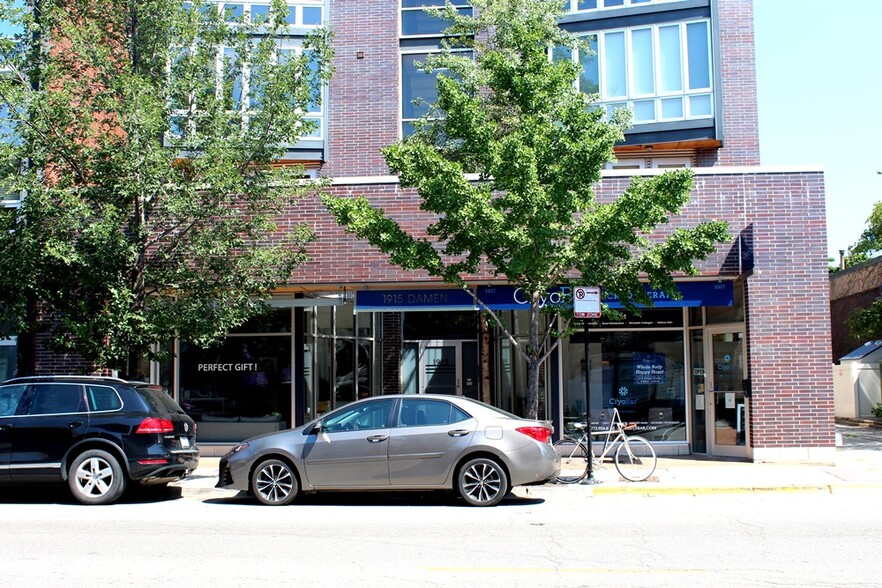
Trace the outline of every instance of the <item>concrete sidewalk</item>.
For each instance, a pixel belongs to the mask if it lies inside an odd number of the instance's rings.
[[[650,480],[637,483],[628,482],[621,479],[612,463],[605,464],[594,471],[596,484],[588,485],[579,483],[570,485],[554,484],[514,488],[514,494],[521,496],[540,497],[548,492],[596,495],[620,493],[650,495],[673,494],[701,494],[727,492],[811,491],[834,492],[858,489],[882,489],[882,429],[868,427],[861,423],[837,423],[837,441],[836,462],[832,465],[770,464],[697,456],[673,457],[659,457],[657,468]],[[181,487],[184,494],[231,496],[237,491],[216,489],[219,457],[205,457],[200,459],[200,466],[190,477],[173,485]]]

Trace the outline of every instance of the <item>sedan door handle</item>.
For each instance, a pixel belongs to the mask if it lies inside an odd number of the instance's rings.
[[[70,422],[68,426],[70,427],[68,428],[75,429],[81,427],[84,423],[81,421],[77,422]]]
[[[11,424],[7,424],[3,423],[5,424],[0,424],[0,430],[5,430],[13,428],[13,425]]]
[[[371,443],[378,443],[386,441],[388,439],[388,435],[375,435],[367,437],[367,441]]]
[[[452,430],[447,433],[449,436],[454,437],[461,437],[469,434],[469,431],[464,429],[455,429],[457,430]]]

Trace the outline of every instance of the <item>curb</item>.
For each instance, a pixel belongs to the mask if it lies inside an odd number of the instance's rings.
[[[875,419],[862,419],[846,417],[836,417],[834,421],[838,424],[845,424],[865,428],[882,429],[882,419],[879,418]]]

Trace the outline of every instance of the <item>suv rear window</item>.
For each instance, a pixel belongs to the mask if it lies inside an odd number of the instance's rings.
[[[85,412],[85,404],[83,400],[81,387],[77,384],[55,383],[41,383],[33,385],[28,412],[29,415],[56,414],[63,414]]]
[[[155,412],[167,414],[185,413],[169,394],[161,386],[155,386],[144,385],[135,387],[138,392]]]
[[[91,412],[119,410],[122,406],[122,402],[117,393],[112,387],[93,385],[86,385],[86,396],[89,409]]]

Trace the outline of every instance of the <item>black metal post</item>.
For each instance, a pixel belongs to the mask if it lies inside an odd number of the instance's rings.
[[[585,358],[585,407],[587,444],[588,454],[587,475],[579,484],[592,485],[598,483],[594,478],[593,465],[593,439],[591,430],[590,413],[590,373],[589,332],[588,320],[587,318],[583,320]]]

